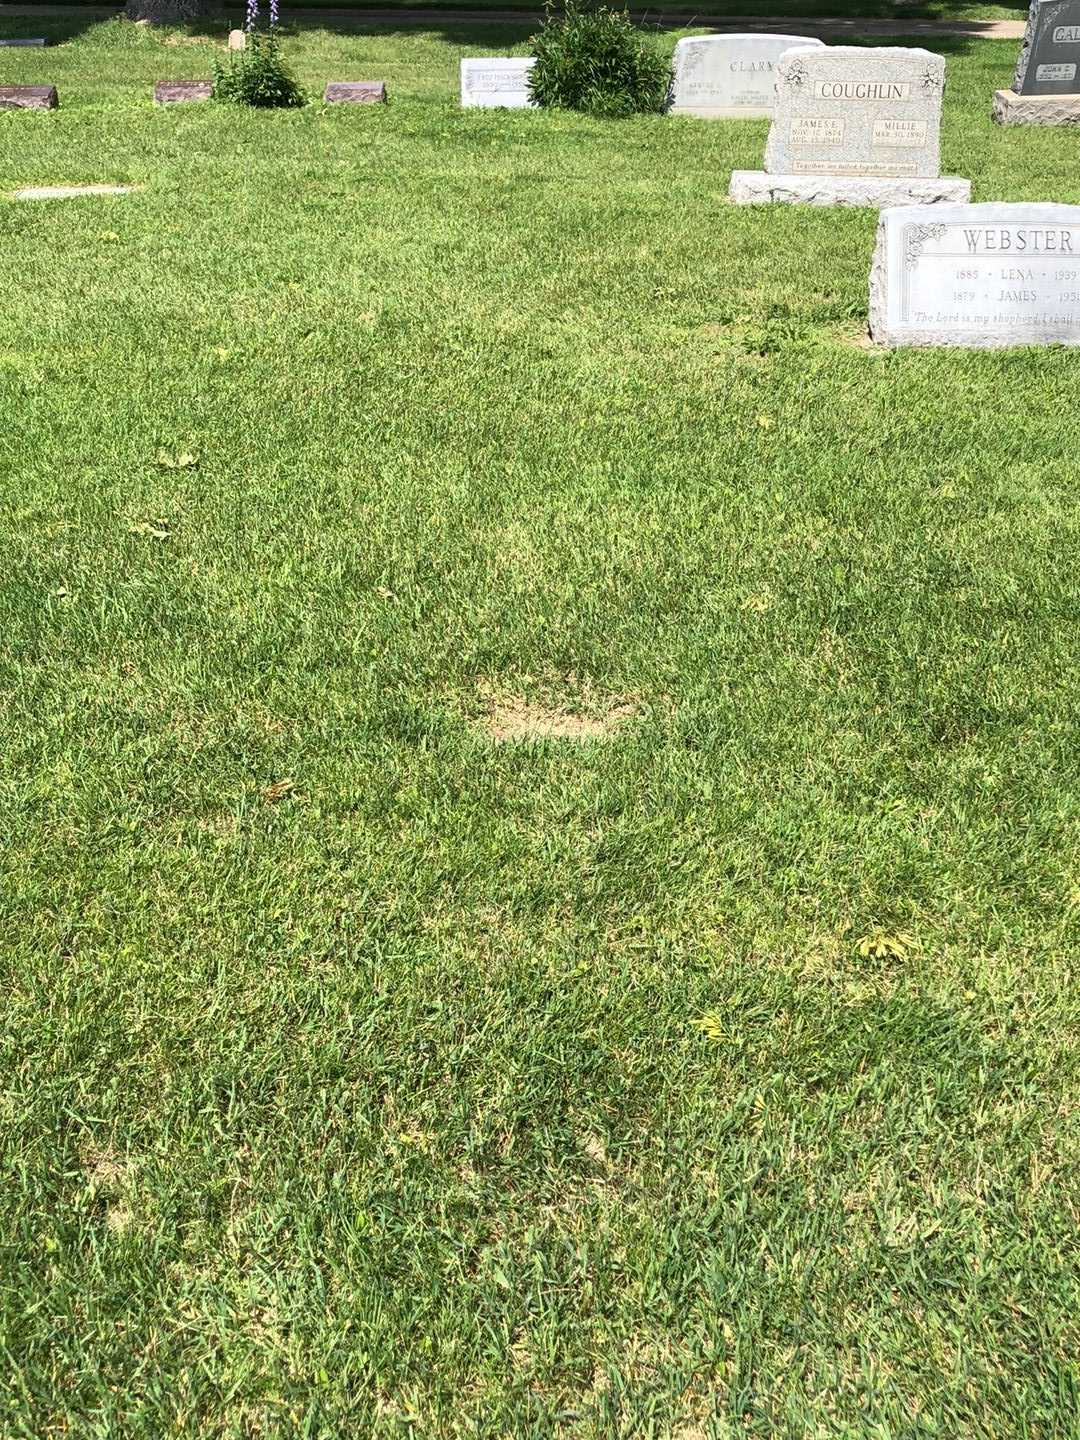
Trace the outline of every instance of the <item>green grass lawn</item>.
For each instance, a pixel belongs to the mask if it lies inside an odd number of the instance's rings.
[[[47,53],[3,52],[3,79],[60,85],[57,114],[0,113],[0,185],[110,181],[143,187],[122,199],[0,204],[0,881],[5,989],[0,1104],[0,1432],[6,1437],[742,1437],[1059,1437],[1077,1434],[1080,844],[1076,353],[871,352],[863,344],[873,213],[725,206],[730,168],[760,163],[766,124],[459,111],[458,57],[522,45],[521,28],[294,38],[287,50],[302,80],[386,78],[389,106],[265,114],[150,104],[154,79],[209,76],[213,50],[108,22]],[[973,178],[976,198],[1080,201],[1075,134],[990,126],[990,94],[1010,77],[1016,44],[950,42],[943,169]]]

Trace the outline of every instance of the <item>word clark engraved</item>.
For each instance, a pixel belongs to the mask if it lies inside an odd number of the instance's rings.
[[[724,34],[681,38],[675,46],[668,113],[703,118],[771,118],[775,100],[775,64],[787,50],[798,47],[823,48],[823,42],[814,38],[777,34]]]
[[[982,348],[1057,344],[1080,345],[1080,205],[994,203],[990,204],[895,207],[880,213],[870,287],[870,329],[873,340],[888,346],[956,346]]]

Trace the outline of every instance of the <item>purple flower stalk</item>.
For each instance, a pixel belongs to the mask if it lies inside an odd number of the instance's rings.
[[[245,20],[244,28],[246,33],[251,33],[255,30],[258,17],[259,5],[259,0],[247,0]]]

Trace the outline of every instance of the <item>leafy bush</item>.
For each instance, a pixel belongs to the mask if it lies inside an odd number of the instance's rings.
[[[531,97],[541,106],[584,111],[593,115],[614,116],[658,112],[666,106],[671,74],[669,62],[635,26],[629,14],[600,5],[584,8],[575,0],[567,0],[561,14],[549,6],[543,28],[532,40],[536,61],[529,79]]]
[[[272,28],[268,34],[249,30],[245,49],[231,56],[228,64],[215,63],[213,98],[220,101],[263,108],[295,107],[304,104],[305,96],[283,61],[276,33]]]

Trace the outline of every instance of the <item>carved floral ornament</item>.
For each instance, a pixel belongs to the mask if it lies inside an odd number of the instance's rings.
[[[912,224],[904,228],[904,264],[906,269],[914,269],[927,242],[938,239],[945,234],[945,224]]]

